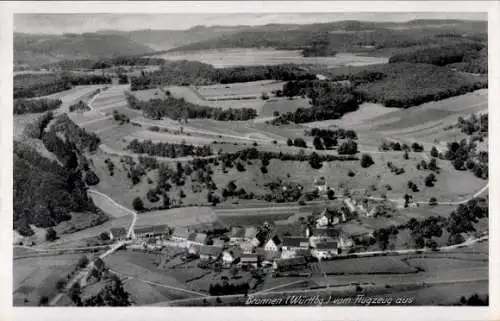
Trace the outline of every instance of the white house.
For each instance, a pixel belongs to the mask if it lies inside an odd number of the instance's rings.
[[[314,186],[317,191],[321,194],[323,194],[327,192],[328,190],[328,186],[325,177],[319,177],[314,180]]]
[[[266,243],[264,247],[264,250],[267,252],[276,252],[280,250],[281,249],[281,245],[282,243],[278,236],[273,236],[273,237],[269,239]]]
[[[111,228],[109,231],[109,236],[110,240],[121,240],[126,238],[127,234],[127,230],[124,228]]]
[[[229,234],[230,242],[230,244],[237,244],[244,241],[245,237],[245,230],[241,227],[237,227],[233,226]]]
[[[329,259],[330,258],[338,254],[338,246],[337,242],[328,242],[324,243],[321,243],[317,244],[315,248],[311,250],[311,255],[319,260]]]
[[[200,246],[205,245],[208,237],[207,234],[203,233],[191,233],[188,237],[187,242],[187,246],[195,245],[199,245]]]
[[[223,266],[224,268],[228,268],[231,267],[231,266],[236,259],[240,258],[242,254],[241,252],[242,251],[237,248],[231,248],[233,249],[224,250],[222,253],[222,258]]]
[[[308,251],[310,246],[309,239],[305,237],[284,237],[282,244],[282,251],[281,258],[290,258],[299,256]]]

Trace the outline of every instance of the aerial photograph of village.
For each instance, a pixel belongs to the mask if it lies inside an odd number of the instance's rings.
[[[161,307],[300,306],[489,306],[488,124],[488,18],[486,13],[378,13],[230,14],[134,14],[108,13],[77,14],[14,14],[13,139],[13,305],[42,307],[149,306]]]

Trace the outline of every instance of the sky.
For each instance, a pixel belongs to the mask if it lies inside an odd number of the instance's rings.
[[[120,30],[124,31],[144,29],[172,29],[177,30],[188,29],[195,26],[202,25],[208,26],[215,25],[261,25],[273,23],[290,23],[299,24],[318,23],[345,20],[380,21],[391,21],[398,22],[416,19],[453,19],[476,20],[487,20],[487,15],[482,13],[445,13],[441,12],[419,13],[357,13],[349,12],[343,13],[338,12],[334,13],[265,13],[227,14],[94,14],[16,14],[14,18],[14,32],[53,34],[94,32],[100,30]]]

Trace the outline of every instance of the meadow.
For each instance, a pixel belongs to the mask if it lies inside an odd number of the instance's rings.
[[[290,63],[302,65],[303,64],[325,66],[329,68],[348,65],[364,65],[384,63],[388,61],[388,57],[376,57],[364,56],[348,53],[340,53],[333,57],[302,57],[301,51],[247,48],[233,48],[229,49],[207,50],[184,52],[171,52],[159,55],[158,57],[168,60],[192,60],[210,64],[217,68],[231,67],[236,66],[269,65],[286,64]]]

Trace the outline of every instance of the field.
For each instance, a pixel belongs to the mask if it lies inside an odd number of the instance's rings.
[[[263,65],[272,65],[293,63],[296,64],[306,64],[326,66],[330,68],[347,65],[363,65],[385,63],[389,60],[385,57],[374,57],[364,56],[347,53],[343,53],[333,57],[302,57],[299,51],[288,51],[269,49],[257,49],[234,48],[230,49],[206,50],[187,52],[173,52],[160,55],[157,57],[169,60],[194,60],[213,65],[214,67],[219,68],[238,66]]]
[[[212,100],[243,97],[253,97],[257,99],[261,99],[261,94],[264,93],[271,95],[271,91],[282,90],[283,86],[285,82],[281,81],[266,80],[264,81],[258,81],[242,83],[224,84],[201,86],[197,86],[192,88],[198,92],[199,96],[203,97],[207,100]]]
[[[55,286],[57,281],[65,276],[74,269],[81,255],[76,254],[74,255],[64,255],[41,257],[18,259],[13,261],[13,304],[17,306],[37,306],[41,297],[46,296],[50,298],[56,294]]]
[[[347,274],[353,274],[351,275],[360,274],[404,274],[416,272],[416,269],[396,258],[388,256],[386,257],[372,257],[329,261],[324,261],[317,264],[321,266],[321,271],[328,275]]]

